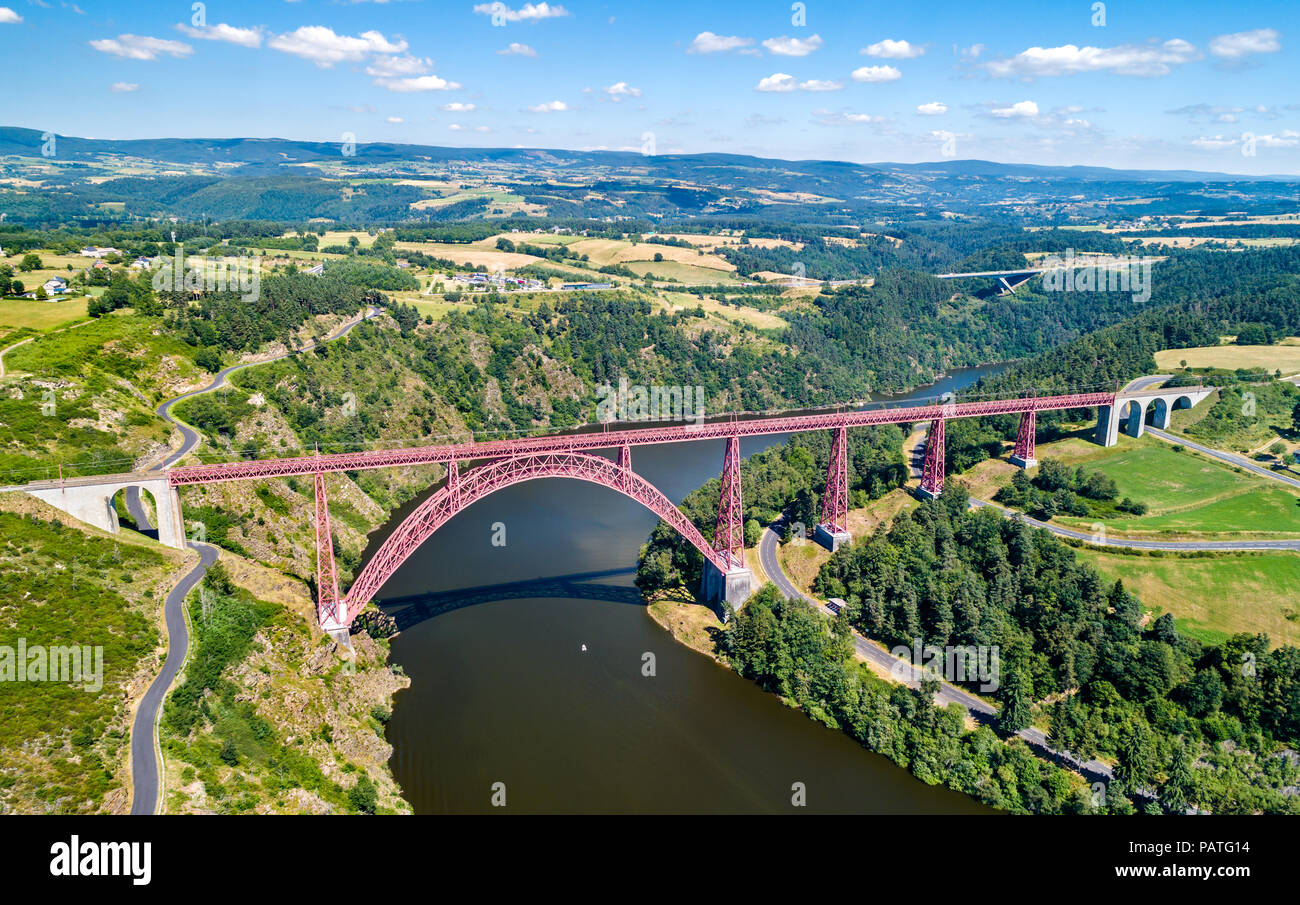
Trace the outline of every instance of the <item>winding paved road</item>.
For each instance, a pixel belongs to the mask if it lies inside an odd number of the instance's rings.
[[[783,570],[777,555],[779,538],[773,529],[783,523],[784,517],[764,530],[759,545],[760,563],[769,580],[788,598],[802,601],[833,618],[836,614],[824,602],[811,597],[796,587]],[[1070,753],[1053,748],[1042,730],[1030,726],[1017,734],[1042,757],[1080,773],[1092,781],[1109,781],[1112,776],[1112,768],[1096,760],[1083,760]],[[853,638],[857,654],[866,661],[884,669],[891,676],[912,688],[919,688],[922,670],[908,661],[897,657],[854,630]],[[933,702],[940,707],[953,703],[961,704],[978,722],[991,723],[998,710],[986,701],[942,680],[939,689]]]
[[[189,547],[201,553],[199,563],[185,575],[169,594],[164,603],[164,618],[168,635],[168,652],[161,671],[142,698],[133,724],[131,736],[131,760],[133,784],[132,814],[153,814],[158,812],[161,785],[159,767],[161,757],[157,739],[157,726],[162,703],[188,652],[189,636],[184,613],[184,600],[219,555],[218,547],[190,542]],[[222,369],[206,387],[170,399],[157,406],[156,413],[172,424],[182,435],[181,447],[147,469],[153,471],[169,467],[194,450],[202,439],[197,432],[171,414],[172,407],[182,400],[212,392],[226,385],[228,376],[239,370],[279,360],[297,352],[309,351],[317,347],[314,343],[262,360],[235,365]],[[128,513],[141,532],[157,537],[137,488],[130,487],[125,496]],[[354,326],[383,313],[372,305],[361,315],[347,322],[322,341],[329,342],[345,336]]]
[[[1240,468],[1264,477],[1287,484],[1293,488],[1300,489],[1300,480],[1290,476],[1257,464],[1246,458],[1237,454],[1215,449],[1152,427],[1148,426],[1145,431],[1163,441],[1184,446],[1236,468]]]
[[[213,545],[190,543],[190,548],[199,551],[200,560],[168,594],[164,603],[164,615],[168,637],[168,651],[162,668],[141,699],[131,731],[131,756],[133,795],[130,814],[139,815],[158,813],[160,782],[158,766],[161,760],[157,731],[161,706],[166,694],[187,656],[189,637],[184,610],[185,598],[219,556],[219,549]]]
[[[970,503],[973,508],[992,508],[1006,517],[1019,516],[1033,527],[1047,530],[1055,535],[1085,542],[1098,547],[1109,547],[1176,552],[1242,552],[1276,550],[1300,551],[1300,539],[1270,540],[1204,541],[1150,541],[1112,538],[1108,536],[1101,538],[1089,533],[1037,520],[1017,511],[1011,510],[993,502],[971,498]]]

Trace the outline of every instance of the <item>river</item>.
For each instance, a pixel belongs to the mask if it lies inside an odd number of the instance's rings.
[[[393,639],[393,660],[411,677],[411,686],[397,694],[388,730],[394,775],[417,813],[494,812],[493,792],[504,787],[506,809],[518,813],[789,813],[796,782],[805,790],[807,813],[978,813],[990,810],[957,792],[925,785],[883,757],[867,751],[841,732],[822,727],[747,680],[674,641],[639,605],[582,599],[512,599],[455,609],[410,627]],[[381,590],[380,598],[609,570],[605,582],[631,587],[639,549],[658,520],[647,509],[608,489],[579,481],[555,479],[528,482],[498,491],[455,518],[421,546]],[[633,468],[676,502],[721,470],[722,440],[633,448]],[[902,401],[960,390],[996,368],[961,369],[936,384],[888,399]],[[367,558],[419,500],[404,505],[370,540]],[[784,435],[742,439],[742,457],[786,440]],[[654,654],[655,675],[643,676],[644,654]]]

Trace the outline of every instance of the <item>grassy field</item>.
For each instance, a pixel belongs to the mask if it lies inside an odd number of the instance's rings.
[[[1178,538],[1205,538],[1211,535],[1270,538],[1300,536],[1300,497],[1277,483],[1242,472],[1187,451],[1179,452],[1165,442],[1146,437],[1135,439],[1122,435],[1116,447],[1100,448],[1078,435],[1038,446],[1037,459],[1058,458],[1072,467],[1082,465],[1088,470],[1100,470],[1115,480],[1121,498],[1126,496],[1149,506],[1146,515],[1102,519],[1108,533],[1115,536]],[[1013,469],[1004,462],[990,460],[977,465],[959,478],[975,496],[990,500],[997,488],[1008,482]],[[1095,519],[1057,516],[1056,523],[1090,531]]]
[[[647,261],[631,262],[624,265],[641,277],[647,276],[659,280],[674,280],[687,284],[728,284],[737,282],[735,275],[729,272],[702,266],[665,260],[659,263]]]
[[[1132,556],[1080,549],[1079,557],[1090,563],[1109,579],[1119,579],[1155,614],[1172,613],[1179,631],[1209,643],[1218,643],[1235,632],[1266,633],[1274,646],[1300,643],[1300,604],[1294,590],[1300,583],[1300,553],[1235,554],[1201,558]]]
[[[1231,247],[1239,245],[1246,247],[1279,247],[1293,245],[1300,241],[1293,237],[1270,237],[1248,238],[1204,236],[1135,237],[1125,237],[1125,241],[1139,243],[1145,247],[1155,246],[1177,248],[1190,248],[1211,243],[1224,243]]]
[[[40,332],[46,332],[85,319],[87,315],[87,299],[83,297],[71,299],[52,301],[41,301],[25,299],[12,299],[0,301],[0,327],[19,329],[26,328]]]
[[[1156,364],[1162,371],[1181,367],[1184,360],[1188,368],[1263,369],[1271,372],[1279,369],[1286,375],[1300,373],[1300,338],[1291,337],[1272,345],[1246,346],[1226,345],[1165,350],[1155,353]]]
[[[434,257],[447,259],[458,265],[472,269],[481,266],[493,270],[499,267],[509,270],[531,264],[539,264],[560,269],[571,269],[535,256],[513,252],[506,252],[496,249],[492,243],[481,242],[463,244],[420,242],[399,242],[394,245],[395,251],[419,251]]]
[[[700,254],[703,248],[686,248],[648,243],[633,243],[625,240],[609,239],[585,239],[570,245],[574,252],[588,255],[590,261],[597,266],[635,262],[653,263],[655,254],[661,255],[665,262],[673,262],[722,271],[734,271],[735,267],[724,259],[709,253]]]
[[[101,648],[102,683],[61,681],[0,681],[0,811],[11,813],[125,813],[129,805],[128,745],[132,703],[143,691],[160,662],[158,647],[161,602],[189,554],[167,549],[127,530],[112,538],[76,523],[44,504],[20,493],[0,495],[0,618],[0,643],[14,649],[22,638],[27,646],[76,645]]]
[[[446,301],[437,297],[428,297],[413,293],[394,293],[402,302],[413,305],[422,315],[431,316],[436,320],[441,320],[447,313],[460,307],[464,309],[468,306],[463,303],[458,304]]]
[[[714,298],[699,298],[688,293],[663,292],[663,297],[667,303],[667,310],[674,311],[702,307],[706,311],[726,319],[754,326],[761,329],[782,329],[788,322],[776,315],[745,306],[735,307],[721,304]]]
[[[1178,452],[1156,440],[1129,448],[1087,460],[1086,467],[1100,470],[1116,480],[1120,495],[1148,504],[1148,514],[1106,520],[1107,530],[1136,535],[1154,534],[1199,536],[1228,533],[1240,536],[1300,536],[1300,497],[1277,484],[1240,472],[1188,452]],[[1089,525],[1091,520],[1061,518],[1062,524]],[[1040,460],[1049,452],[1039,451]]]
[[[128,469],[143,453],[159,453],[171,434],[170,428],[152,412],[159,402],[195,385],[203,374],[192,359],[193,350],[171,336],[155,335],[162,319],[136,316],[123,311],[56,333],[43,334],[5,354],[5,392],[0,394],[0,471],[6,472],[5,482],[48,476],[61,461],[74,474]],[[85,471],[75,469],[74,462],[86,467]]]

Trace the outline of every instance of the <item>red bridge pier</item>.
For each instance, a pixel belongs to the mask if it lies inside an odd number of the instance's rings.
[[[922,480],[917,494],[924,499],[934,500],[941,495],[944,487],[945,469],[945,422],[943,418],[936,418],[931,423],[927,433],[926,450],[922,471]]]
[[[725,572],[717,563],[706,561],[703,568],[702,592],[705,600],[719,604],[719,609],[725,620],[726,608],[720,604],[729,604],[733,609],[739,609],[752,593],[753,571],[745,567],[744,550],[744,525],[739,448],[739,436],[733,435],[727,438],[724,456],[719,504],[713,547],[719,556],[719,561],[726,564]]]
[[[847,431],[845,427],[839,427],[834,433],[822,506],[821,520],[814,531],[815,541],[832,552],[852,541],[847,525],[848,499],[848,478]]]
[[[1017,439],[1014,450],[1009,460],[1012,464],[1024,469],[1028,469],[1036,466],[1035,449],[1036,417],[1035,413],[1032,409],[1022,413]]]

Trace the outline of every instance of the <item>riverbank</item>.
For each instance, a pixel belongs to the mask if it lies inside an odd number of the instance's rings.
[[[698,602],[683,589],[676,594],[669,593],[647,603],[646,611],[655,622],[681,644],[723,665],[728,663],[718,652],[725,626],[713,609]]]

